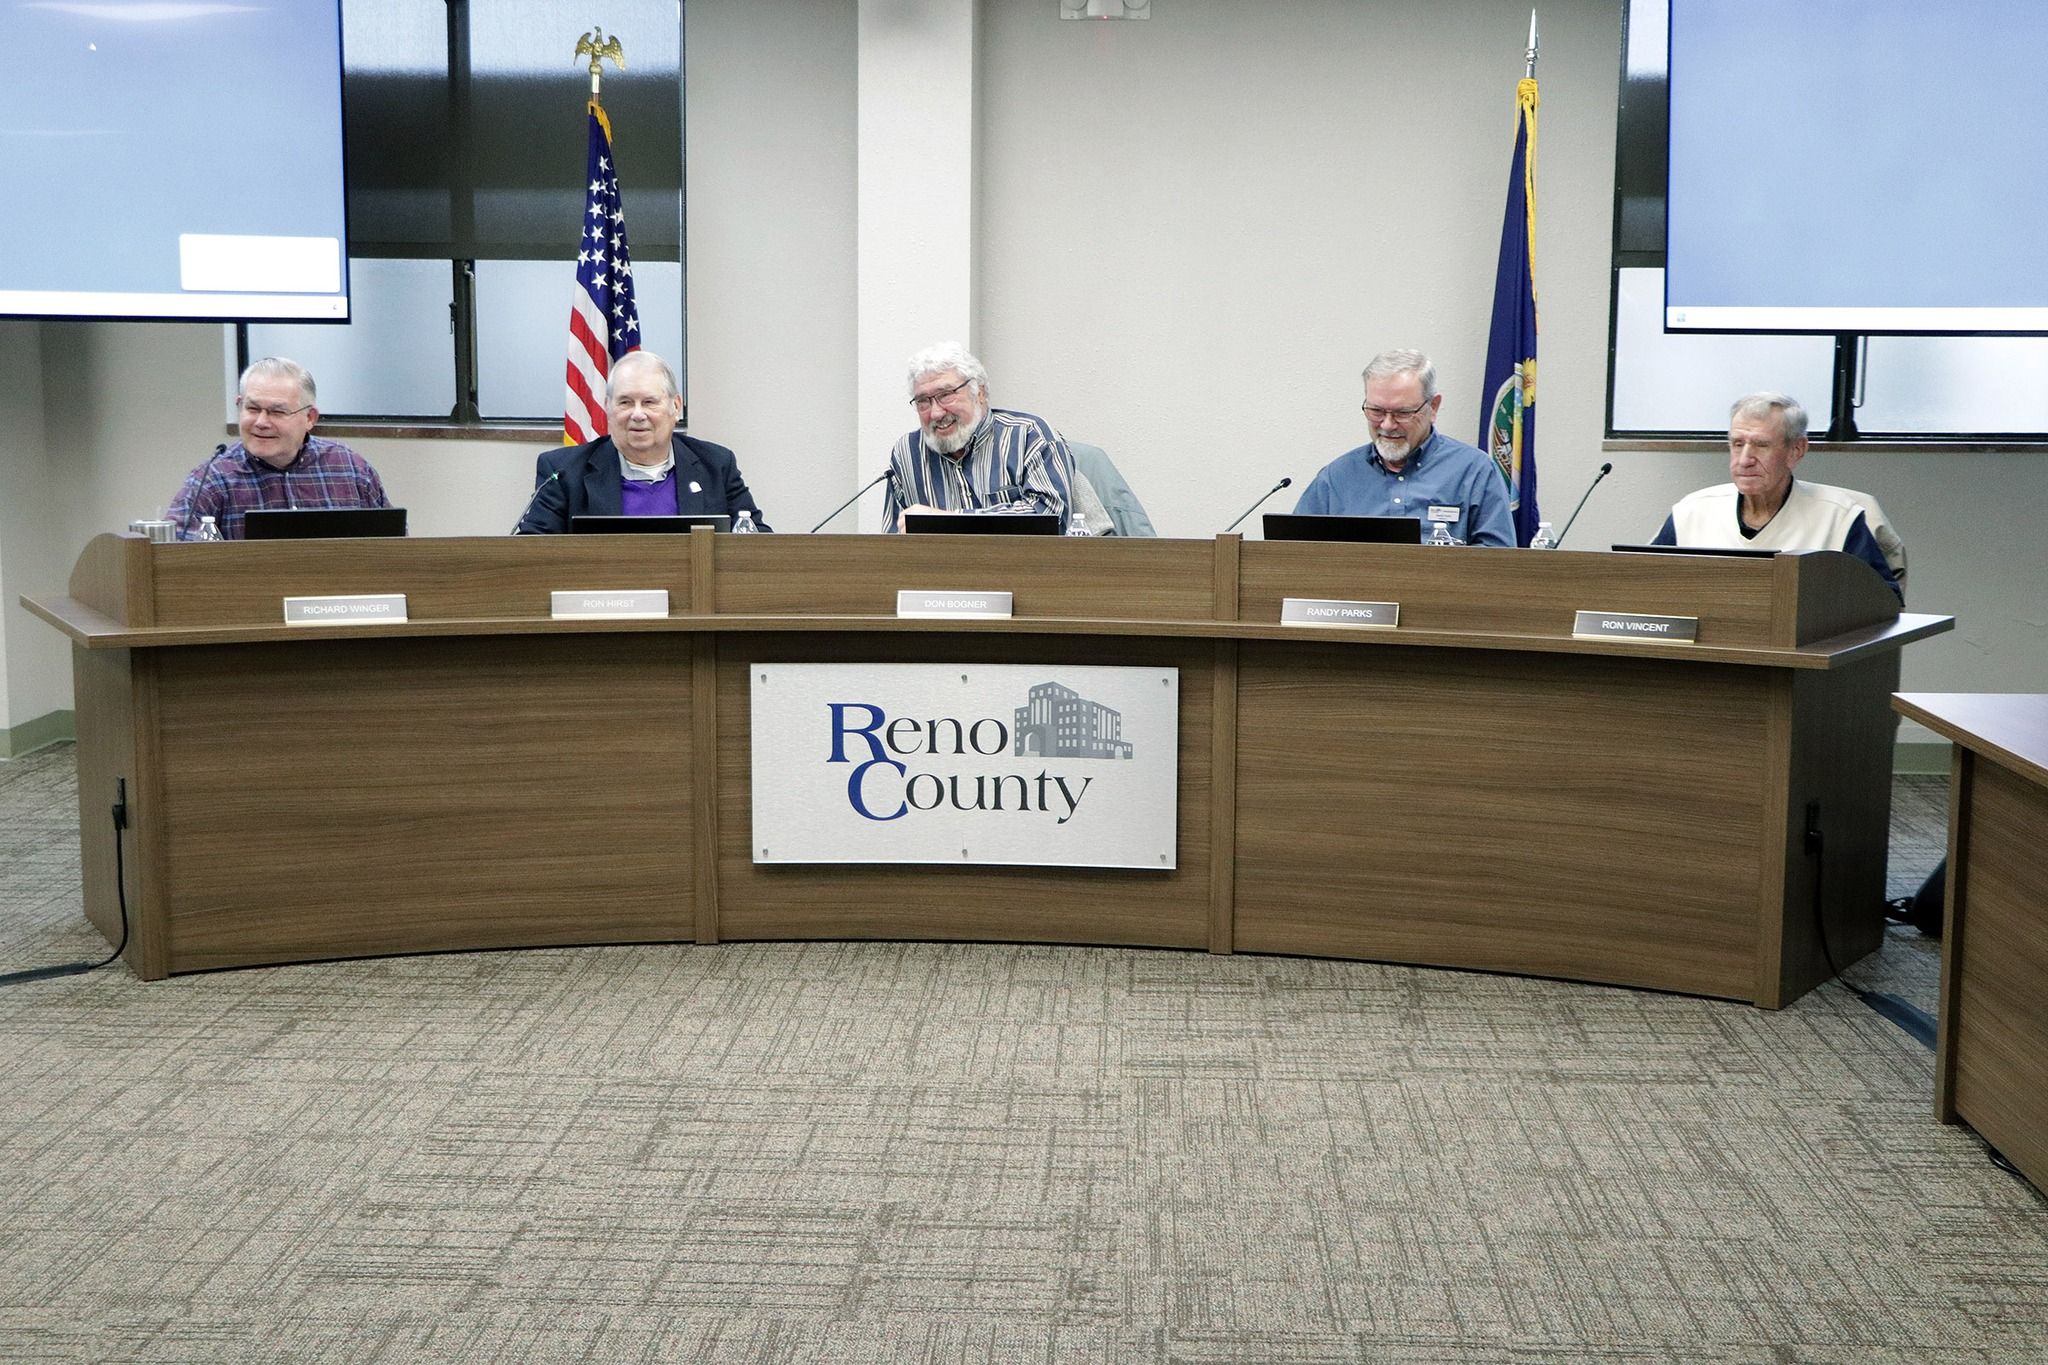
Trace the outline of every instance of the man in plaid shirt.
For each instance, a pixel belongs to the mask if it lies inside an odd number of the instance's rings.
[[[381,508],[391,506],[377,474],[361,456],[343,444],[310,435],[319,416],[313,377],[295,361],[272,357],[253,362],[242,375],[236,403],[240,439],[223,447],[188,475],[166,517],[175,523],[180,540],[195,536],[203,516],[213,516],[224,539],[241,539],[244,534],[244,513],[253,509]]]

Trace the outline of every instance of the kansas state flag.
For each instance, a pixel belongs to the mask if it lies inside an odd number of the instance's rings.
[[[1537,363],[1537,318],[1533,278],[1533,249],[1536,205],[1535,180],[1538,92],[1536,79],[1526,78],[1519,82],[1517,128],[1497,270],[1492,317],[1482,393],[1483,401],[1479,445],[1492,456],[1509,484],[1518,545],[1527,546],[1539,523],[1534,441]]]

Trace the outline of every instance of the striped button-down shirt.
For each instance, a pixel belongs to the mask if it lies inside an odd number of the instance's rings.
[[[223,448],[188,475],[166,517],[175,523],[180,540],[195,534],[203,516],[213,515],[224,539],[242,539],[244,512],[256,509],[380,508],[390,506],[379,477],[363,457],[344,444],[311,435],[295,460],[281,470],[249,454],[239,440]]]
[[[898,531],[904,506],[920,504],[943,510],[1052,512],[1060,517],[1061,531],[1066,531],[1075,466],[1064,439],[1048,422],[1030,414],[992,408],[978,425],[967,445],[955,455],[941,455],[926,448],[921,427],[908,433],[897,442],[891,454],[893,475],[884,508],[884,531]]]

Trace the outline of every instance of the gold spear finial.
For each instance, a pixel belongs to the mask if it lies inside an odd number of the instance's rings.
[[[601,25],[579,38],[574,55],[577,60],[589,55],[589,72],[591,79],[591,96],[593,100],[599,98],[603,59],[610,59],[622,72],[626,66],[621,42],[616,35],[605,38]]]

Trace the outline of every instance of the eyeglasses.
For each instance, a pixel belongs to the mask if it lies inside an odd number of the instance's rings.
[[[919,412],[924,412],[959,393],[971,384],[972,380],[964,380],[949,388],[933,393],[914,397],[909,400],[914,409]]]
[[[274,421],[282,420],[304,411],[311,407],[311,403],[289,408],[273,404],[264,404],[245,399],[238,399],[236,405],[238,412],[243,416],[251,420],[266,417]]]
[[[1409,408],[1390,408],[1364,404],[1361,409],[1371,422],[1376,424],[1389,419],[1402,423],[1408,422],[1429,406],[1430,399]]]

